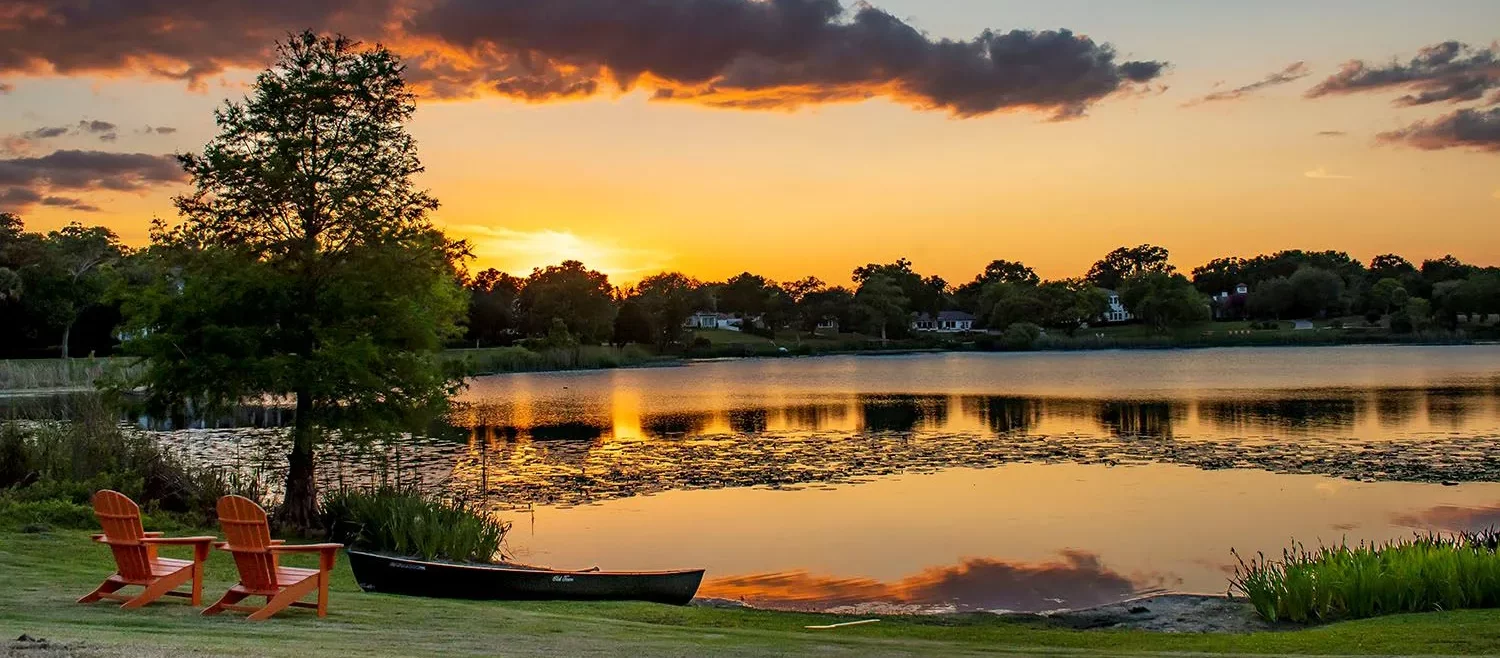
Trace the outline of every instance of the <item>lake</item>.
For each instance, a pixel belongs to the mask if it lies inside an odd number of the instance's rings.
[[[563,567],[629,569],[708,567],[701,594],[771,607],[846,611],[1041,610],[1092,605],[1159,591],[1224,593],[1239,555],[1278,554],[1290,542],[1383,541],[1417,532],[1470,530],[1500,523],[1500,346],[1334,347],[828,357],[699,362],[682,367],[493,376],[473,379],[451,420],[458,435],[415,438],[366,453],[329,454],[321,476],[327,486],[376,478],[420,483],[483,500],[513,525],[507,550],[517,560]],[[281,432],[273,427],[219,427],[163,432],[163,439],[201,460],[271,473]],[[250,425],[278,425],[266,412]]]

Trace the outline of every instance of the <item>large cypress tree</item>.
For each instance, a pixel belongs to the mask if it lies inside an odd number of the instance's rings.
[[[129,349],[146,360],[139,380],[155,410],[210,412],[243,403],[274,399],[296,404],[284,499],[277,518],[288,527],[305,529],[317,525],[316,448],[332,432],[345,439],[400,431],[428,416],[460,385],[437,353],[456,332],[467,300],[455,281],[467,245],[448,240],[427,218],[438,203],[412,181],[423,169],[405,125],[414,113],[414,97],[404,84],[402,63],[389,50],[307,32],[279,44],[275,64],[258,76],[250,95],[215,112],[219,133],[200,153],[179,156],[194,188],[175,200],[183,222],[155,227],[152,247],[160,262],[157,280],[125,305],[131,319]]]

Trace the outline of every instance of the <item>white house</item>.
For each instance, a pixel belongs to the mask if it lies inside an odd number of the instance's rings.
[[[935,318],[927,313],[918,314],[911,322],[911,330],[916,331],[946,333],[955,333],[972,331],[975,319],[973,315],[960,311],[942,311]]]
[[[702,329],[723,329],[733,331],[739,331],[743,329],[744,319],[727,314],[708,311],[698,311],[687,318],[684,323],[685,328]]]
[[[698,311],[689,316],[683,325],[688,328],[703,329],[709,329],[718,328],[719,314],[711,311]]]
[[[1106,289],[1102,289],[1107,296],[1108,300],[1108,307],[1102,316],[1103,322],[1122,322],[1130,320],[1134,318],[1133,314],[1124,306],[1117,292]]]

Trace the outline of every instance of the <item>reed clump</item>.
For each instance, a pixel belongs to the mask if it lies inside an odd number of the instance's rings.
[[[461,501],[432,497],[409,488],[382,487],[368,490],[344,489],[327,494],[323,501],[324,524],[333,539],[361,549],[431,560],[486,563],[502,558],[502,542],[511,525],[493,518],[478,508]]]
[[[1260,555],[1248,562],[1235,553],[1239,563],[1231,582],[1230,595],[1245,595],[1259,615],[1270,622],[1318,623],[1411,612],[1500,607],[1500,533],[1493,529],[1474,533],[1416,535],[1411,538],[1384,543],[1339,544],[1310,550],[1297,543],[1284,550],[1280,560]]]
[[[167,512],[189,527],[208,527],[216,520],[215,503],[222,495],[235,494],[258,500],[265,498],[259,480],[233,471],[192,466],[140,431],[119,424],[117,414],[96,397],[80,399],[72,408],[72,421],[25,422],[9,421],[0,424],[0,506],[8,517],[75,528],[80,518],[92,524],[88,506],[93,493],[103,488],[125,493],[149,512]]]

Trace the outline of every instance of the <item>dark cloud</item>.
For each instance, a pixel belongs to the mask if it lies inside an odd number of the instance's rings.
[[[1479,100],[1487,90],[1500,88],[1500,48],[1492,44],[1489,48],[1477,49],[1457,41],[1448,41],[1420,49],[1416,57],[1404,64],[1394,60],[1385,66],[1373,66],[1361,60],[1350,60],[1336,73],[1306,92],[1307,97],[1314,98],[1330,95],[1401,89],[1411,92],[1396,99],[1394,104],[1408,106],[1444,102],[1452,103]]]
[[[115,124],[109,122],[94,120],[85,120],[78,123],[79,129],[83,131],[96,134],[105,133],[110,133],[116,131],[117,127]]]
[[[269,59],[269,45],[289,32],[309,27],[385,43],[409,58],[409,76],[425,95],[448,97],[498,94],[534,101],[590,96],[608,88],[650,87],[655,98],[737,108],[793,108],[808,104],[885,97],[919,108],[969,116],[1019,109],[1042,110],[1062,119],[1081,115],[1092,104],[1116,92],[1146,85],[1163,75],[1163,62],[1118,60],[1113,47],[1067,31],[986,31],[970,40],[934,39],[892,15],[862,3],[847,10],[836,0],[379,0],[269,0],[248,4],[237,0],[94,2],[71,0],[11,0],[22,8],[0,16],[0,72],[112,73],[126,70],[197,82],[231,67],[262,67]]]
[[[259,67],[269,60],[273,42],[291,32],[311,27],[379,38],[383,23],[397,19],[398,0],[191,0],[149,0],[81,2],[77,0],[7,0],[0,12],[0,72],[75,74],[136,72],[198,83],[231,67]]]
[[[1316,133],[1317,136],[1328,137],[1339,137],[1347,135],[1347,131],[1333,130],[1326,130],[1324,131],[1320,131]]]
[[[23,157],[0,159],[0,210],[21,211],[36,203],[85,210],[98,210],[76,199],[50,194],[57,191],[99,191],[139,192],[155,187],[181,182],[187,179],[174,156],[137,153],[112,153],[96,151],[62,150],[40,157]]]
[[[61,207],[86,212],[97,212],[102,210],[98,207],[84,202],[75,198],[56,196],[48,196],[40,200],[41,205],[55,207]]]
[[[34,140],[54,138],[68,134],[73,128],[65,126],[57,126],[55,127],[43,127],[24,132],[20,136],[25,139]]]
[[[1214,92],[1188,102],[1183,105],[1189,106],[1218,101],[1236,100],[1269,87],[1283,85],[1305,77],[1309,75],[1309,70],[1305,62],[1299,61],[1288,65],[1279,71],[1268,74],[1259,80],[1236,88]]]
[[[1429,120],[1416,122],[1403,129],[1379,134],[1377,138],[1382,142],[1403,144],[1426,150],[1436,150],[1454,148],[1465,148],[1500,153],[1500,106],[1486,110],[1466,108]]]
[[[757,606],[824,611],[839,606],[875,602],[915,608],[952,605],[960,610],[1004,610],[1034,612],[1068,607],[1079,608],[1121,601],[1160,588],[1161,578],[1131,578],[1105,567],[1096,555],[1079,551],[1063,551],[1060,560],[1033,563],[970,558],[956,565],[930,568],[891,583],[865,578],[840,578],[797,571],[716,578],[704,583],[701,594],[705,596],[741,600]]]
[[[144,134],[148,134],[166,135],[176,133],[177,129],[173,127],[161,126],[156,127],[146,126],[142,132]]]
[[[524,0],[496,3],[485,0],[447,0],[413,16],[408,26],[412,37],[444,44],[450,49],[420,58],[418,78],[440,93],[459,95],[485,89],[534,100],[594,94],[607,82],[626,90],[639,83],[653,87],[659,100],[687,100],[713,106],[764,109],[885,96],[916,107],[970,116],[1015,109],[1038,109],[1066,118],[1082,114],[1089,105],[1120,90],[1152,81],[1163,73],[1164,63],[1149,61],[1118,62],[1113,48],[1067,31],[986,31],[970,40],[933,39],[884,11],[860,3],[849,16],[836,0],[665,0],[653,3],[628,0]]]

